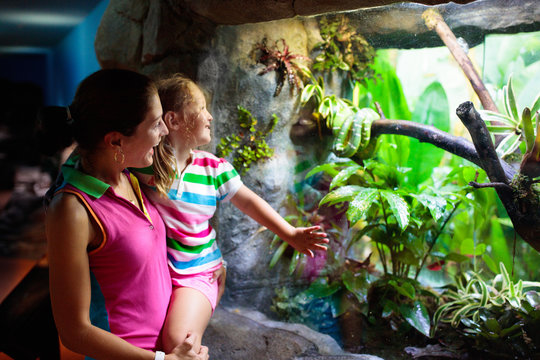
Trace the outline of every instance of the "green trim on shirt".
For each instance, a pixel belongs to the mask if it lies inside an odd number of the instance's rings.
[[[64,164],[62,165],[61,170],[65,181],[80,190],[96,198],[100,198],[108,189],[110,185],[96,178],[86,174],[76,169],[75,167],[80,158],[80,155],[73,152]]]

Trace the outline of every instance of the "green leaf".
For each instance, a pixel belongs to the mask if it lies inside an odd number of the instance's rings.
[[[307,103],[312,96],[315,91],[315,85],[311,84],[309,84],[303,87],[305,88],[302,90],[302,94],[300,96],[300,103],[303,104]]]
[[[467,317],[468,313],[474,310],[477,310],[479,305],[478,303],[473,303],[471,304],[465,305],[455,312],[452,318],[451,323],[453,327],[457,327],[462,317]]]
[[[499,113],[494,112],[489,110],[477,110],[480,114],[482,119],[487,123],[491,125],[494,125],[491,123],[496,123],[498,122],[511,127],[515,129],[519,123],[519,121],[517,121],[507,115]]]
[[[513,152],[519,147],[521,140],[521,134],[517,134],[514,132],[512,132],[503,139],[499,144],[496,149],[496,151],[499,156],[499,157],[503,157]]]
[[[292,275],[296,269],[300,260],[300,259],[303,254],[302,254],[296,250],[294,250],[289,267],[289,275]]]
[[[512,74],[508,80],[507,84],[504,88],[504,98],[505,108],[508,115],[512,118],[518,123],[520,123],[520,119],[518,111],[515,97],[512,84]]]
[[[423,193],[418,194],[409,194],[416,199],[425,207],[429,210],[433,219],[438,220],[443,216],[444,212],[447,202],[443,197],[439,196],[434,196]]]
[[[539,93],[536,98],[536,99],[533,103],[532,107],[531,108],[531,114],[533,114],[533,115],[538,111],[540,111],[540,93]]]
[[[351,223],[351,226],[353,226],[360,220],[361,220],[366,213],[373,204],[374,201],[377,197],[378,193],[377,189],[371,188],[362,188],[358,186],[355,187],[363,189],[356,192],[358,193],[350,203],[348,209],[346,213],[347,217]]]
[[[365,188],[360,186],[352,185],[346,185],[348,186],[343,186],[329,193],[319,202],[319,206],[328,203],[331,205],[342,202],[351,201],[355,197],[356,197],[359,192],[361,193],[372,190],[374,189],[369,188]]]
[[[478,256],[482,255],[485,251],[486,249],[486,245],[482,243],[478,244],[475,244],[473,239],[472,238],[468,238],[463,240],[460,246],[460,252],[464,255],[469,255]]]
[[[487,128],[493,135],[502,135],[509,134],[515,132],[515,126],[503,125],[488,125]]]
[[[504,264],[505,263],[500,262],[499,264],[500,272],[503,278],[503,287],[507,287],[512,289],[513,292],[513,283]]]
[[[352,165],[354,166],[349,166],[339,172],[333,179],[330,185],[330,189],[332,189],[337,186],[343,185],[348,179],[360,169],[362,169],[362,166],[358,165]]]
[[[409,298],[412,300],[414,300],[416,292],[415,293],[415,288],[409,283],[408,282],[404,282],[400,285],[394,280],[390,280],[388,283],[400,294]]]
[[[388,299],[384,299],[384,304],[383,309],[381,315],[383,318],[387,318],[391,316],[394,313],[398,314],[400,313],[398,305],[394,302]]]
[[[305,176],[306,179],[320,172],[324,172],[328,174],[333,177],[334,176],[335,176],[339,173],[336,169],[336,164],[328,163],[327,164],[323,164],[315,167],[308,172]]]
[[[270,268],[273,268],[281,257],[288,245],[288,243],[284,242],[283,242],[275,252],[274,255],[273,255],[269,265]]]
[[[429,314],[427,310],[421,302],[417,301],[411,307],[404,304],[401,304],[399,308],[401,313],[409,324],[426,336],[429,337],[431,328]]]
[[[340,283],[336,281],[329,284],[327,278],[319,278],[312,282],[306,293],[307,296],[312,296],[316,298],[321,298],[330,296],[335,293],[341,289]]]
[[[510,336],[512,333],[517,331],[522,328],[522,324],[518,322],[518,323],[515,324],[508,328],[501,330],[500,335],[501,339],[503,337]]]
[[[531,152],[533,148],[535,141],[535,137],[534,128],[531,119],[531,112],[529,108],[525,107],[522,114],[522,126],[526,143],[526,150],[527,152]]]
[[[482,256],[483,260],[491,271],[495,273],[497,272],[497,267],[495,261],[486,253],[482,254]]]
[[[496,334],[499,334],[501,330],[501,328],[497,320],[493,318],[487,318],[485,322],[486,328],[490,331]]]
[[[387,201],[393,214],[397,220],[399,225],[400,229],[403,230],[407,227],[409,223],[410,217],[408,206],[404,199],[392,192],[388,190],[384,190],[380,193]]]

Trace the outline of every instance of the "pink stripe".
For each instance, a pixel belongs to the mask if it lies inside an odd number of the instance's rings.
[[[176,229],[170,228],[167,229],[168,232],[174,236],[169,236],[176,239],[177,239],[189,237],[199,238],[203,238],[208,236],[211,233],[212,229],[209,225],[208,228],[198,233],[192,233],[184,231],[180,229]]]
[[[208,220],[208,215],[200,214],[192,214],[179,211],[170,207],[160,206],[160,207],[166,214],[162,213],[162,217],[167,217],[169,216],[189,225],[196,224],[200,224]]]
[[[206,167],[218,168],[222,161],[221,159],[213,159],[206,157],[204,158],[195,158],[192,165],[196,165]]]

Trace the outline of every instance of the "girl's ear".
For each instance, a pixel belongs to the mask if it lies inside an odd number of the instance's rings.
[[[169,130],[178,130],[180,127],[180,119],[179,115],[175,112],[171,111],[167,111],[163,116],[163,119],[166,125]]]

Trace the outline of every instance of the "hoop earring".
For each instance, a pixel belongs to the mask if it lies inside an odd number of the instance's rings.
[[[114,158],[115,162],[122,164],[123,164],[125,160],[125,156],[121,148],[116,152],[115,151]],[[121,156],[121,158],[119,162],[118,155],[119,153]]]

